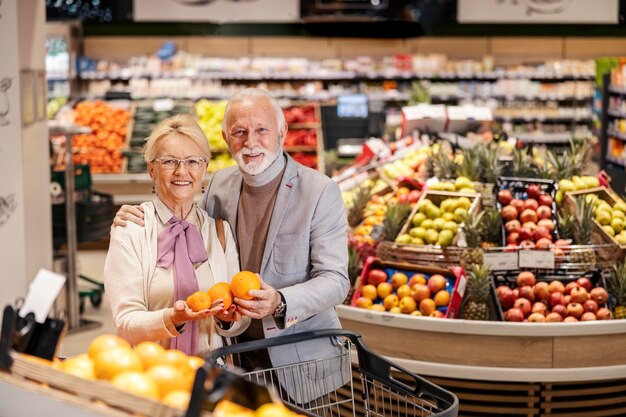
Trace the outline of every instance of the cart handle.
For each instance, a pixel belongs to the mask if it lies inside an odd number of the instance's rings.
[[[457,417],[459,404],[458,398],[450,392],[417,375],[413,372],[394,363],[382,357],[369,349],[363,340],[361,334],[357,332],[339,329],[328,329],[300,333],[263,339],[221,347],[212,352],[207,359],[207,363],[216,364],[218,359],[231,354],[248,352],[276,346],[301,342],[326,337],[347,337],[357,348],[359,367],[359,371],[369,378],[382,382],[398,391],[420,398],[420,394],[425,393],[430,397],[438,402],[438,408],[445,410],[435,415],[439,417]],[[392,375],[392,370],[398,371],[414,380],[414,384],[410,385],[396,379]]]

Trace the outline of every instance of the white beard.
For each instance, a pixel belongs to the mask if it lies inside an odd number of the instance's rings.
[[[274,153],[266,148],[260,146],[256,146],[251,149],[247,148],[243,148],[233,156],[236,162],[237,162],[241,170],[245,172],[246,174],[254,176],[264,172],[272,163],[276,159],[278,152]],[[259,154],[263,154],[263,159],[259,162],[251,162],[246,164],[244,160],[244,155]]]

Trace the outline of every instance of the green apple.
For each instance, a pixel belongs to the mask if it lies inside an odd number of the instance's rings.
[[[412,220],[412,225],[415,227],[420,226],[421,224],[427,217],[424,213],[420,212],[419,212],[415,214]]]
[[[433,225],[435,229],[439,232],[439,231],[443,230],[445,224],[445,220],[442,218],[437,218],[433,220]]]
[[[395,240],[396,243],[403,244],[407,244],[411,243],[412,239],[411,235],[407,234],[400,234]]]
[[[439,234],[437,241],[437,244],[441,246],[450,246],[452,243],[452,239],[453,241],[454,234],[452,231],[448,230],[442,230]]]
[[[426,232],[425,241],[430,244],[434,244],[437,242],[439,234],[435,229],[428,229]]]
[[[621,232],[624,228],[624,220],[621,218],[613,218],[610,223],[610,225],[614,231],[616,233],[617,233]]]
[[[466,209],[460,207],[456,209],[454,213],[454,222],[455,220],[458,224],[459,223],[463,222],[466,217],[468,213]]]
[[[560,180],[558,184],[559,190],[564,192],[575,191],[576,189],[575,185],[572,181],[567,179],[562,179],[564,180]]]
[[[615,237],[615,232],[613,228],[609,225],[603,225],[602,228],[606,233],[613,237],[614,235]]]
[[[452,221],[446,221],[443,227],[443,230],[449,230],[455,233],[458,231],[458,225],[456,222]]]

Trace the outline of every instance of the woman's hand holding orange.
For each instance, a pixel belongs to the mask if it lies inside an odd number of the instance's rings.
[[[181,300],[176,301],[170,312],[170,318],[175,325],[181,324],[187,321],[201,320],[218,313],[223,310],[224,303],[218,299],[211,303],[209,308],[205,308],[195,312],[185,301]]]

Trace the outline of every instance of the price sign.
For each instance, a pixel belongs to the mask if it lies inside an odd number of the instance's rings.
[[[517,252],[501,252],[495,253],[485,253],[483,257],[483,261],[484,265],[488,266],[495,271],[514,270],[518,269],[518,256]]]
[[[550,269],[554,269],[555,265],[555,257],[553,252],[549,251],[525,250],[519,251],[519,268],[531,268]]]

